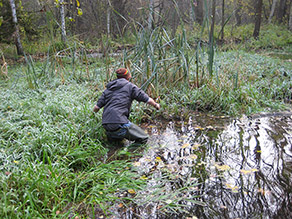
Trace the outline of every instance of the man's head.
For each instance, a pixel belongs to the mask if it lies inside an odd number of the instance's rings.
[[[116,70],[117,79],[118,78],[124,78],[128,80],[131,78],[131,74],[130,73],[127,69],[123,68],[120,68]]]

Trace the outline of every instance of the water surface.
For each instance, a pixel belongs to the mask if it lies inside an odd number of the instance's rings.
[[[147,189],[139,194],[136,209],[121,215],[116,218],[247,218],[292,218],[292,198],[291,194],[292,186],[291,178],[292,168],[292,118],[290,112],[281,114],[266,114],[249,117],[244,116],[237,119],[196,114],[189,117],[188,121],[171,121],[144,125],[151,137],[150,146],[134,164],[137,169],[147,182]],[[162,205],[169,205],[169,208],[161,209]]]

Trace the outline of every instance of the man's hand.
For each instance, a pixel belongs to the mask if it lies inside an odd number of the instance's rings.
[[[160,104],[156,103],[155,106],[155,107],[158,111],[160,108]]]
[[[157,103],[151,98],[150,97],[147,103],[150,105],[154,107],[158,110],[160,109],[160,105]]]
[[[96,105],[95,104],[93,111],[94,113],[95,111],[95,113],[99,111],[101,109]]]

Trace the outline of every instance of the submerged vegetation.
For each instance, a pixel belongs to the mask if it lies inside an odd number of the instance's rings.
[[[133,163],[139,155],[124,149],[114,155],[116,159],[111,159],[101,124],[101,114],[93,115],[92,108],[107,82],[114,78],[114,70],[121,65],[129,68],[133,76],[133,82],[140,86],[161,104],[162,110],[155,112],[143,105],[139,106],[134,102],[132,120],[139,122],[163,117],[167,119],[186,118],[192,113],[199,111],[228,115],[252,114],[263,111],[274,111],[285,110],[291,102],[292,88],[292,57],[284,59],[273,56],[271,52],[281,48],[291,56],[291,34],[283,39],[277,40],[283,33],[273,35],[271,31],[261,37],[259,41],[250,40],[240,44],[231,43],[229,49],[224,46],[211,48],[214,53],[210,61],[210,46],[204,41],[204,31],[199,39],[188,35],[184,29],[173,40],[164,28],[160,28],[150,32],[143,30],[132,37],[133,44],[118,54],[113,54],[113,49],[103,50],[102,58],[96,58],[98,51],[90,52],[85,43],[73,41],[68,49],[59,50],[57,42],[47,49],[47,56],[38,62],[33,54],[26,55],[24,59],[25,64],[9,65],[7,71],[3,70],[0,83],[0,121],[0,191],[0,218],[31,218],[44,217],[53,218],[83,217],[91,215],[109,215],[115,205],[126,208],[139,203],[138,191],[144,190],[147,179],[136,171]],[[158,187],[153,193],[153,200],[160,203],[162,213],[173,210],[180,211],[182,197],[175,193],[172,197],[164,196],[154,199],[162,188]],[[241,39],[250,38],[237,30],[234,34],[242,34]],[[212,60],[212,68],[208,66]],[[6,51],[2,51],[2,58]]]

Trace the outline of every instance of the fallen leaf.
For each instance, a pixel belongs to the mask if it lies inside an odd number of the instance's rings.
[[[194,144],[192,147],[192,149],[196,150],[197,149],[202,145],[200,144]]]
[[[129,188],[128,193],[133,194],[137,193],[134,191],[136,190],[131,189],[130,190]]]
[[[158,162],[162,162],[162,159],[160,157],[156,157],[155,161]]]
[[[254,173],[252,172],[257,172],[258,170],[258,169],[244,170],[243,169],[239,171],[241,172],[241,173],[246,175],[249,174]]]
[[[138,167],[142,165],[141,164],[140,162],[134,162],[133,165],[134,166]]]
[[[223,171],[231,169],[230,168],[230,166],[226,165],[221,165],[215,164],[215,166],[218,170]]]
[[[171,204],[172,202],[173,201],[169,199],[167,200],[166,201],[167,204]]]
[[[144,175],[140,177],[140,178],[144,180],[149,179]]]
[[[197,159],[197,155],[193,154],[189,156],[191,159],[196,160]]]
[[[189,146],[191,144],[188,143],[186,143],[182,145],[181,148],[185,148]]]

